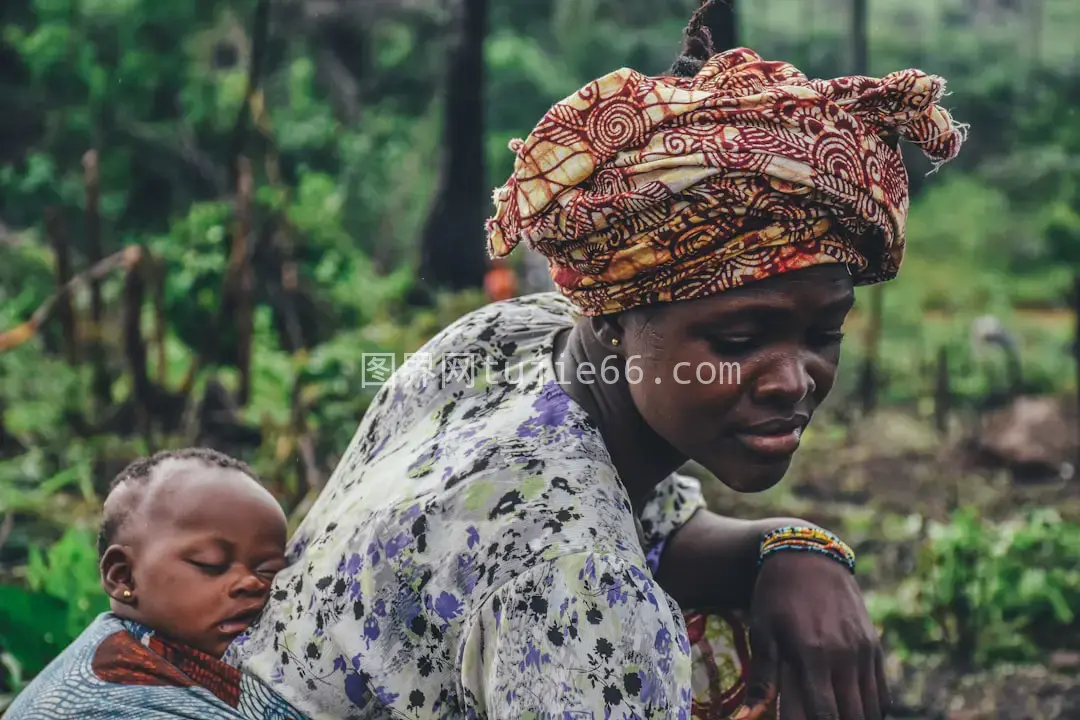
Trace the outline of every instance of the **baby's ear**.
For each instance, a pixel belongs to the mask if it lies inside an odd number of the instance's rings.
[[[132,558],[129,548],[119,545],[111,545],[102,556],[99,567],[102,586],[112,600],[127,605],[135,605],[135,590],[132,569]]]

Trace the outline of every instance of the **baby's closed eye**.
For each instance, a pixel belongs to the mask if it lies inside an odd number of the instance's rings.
[[[188,559],[187,562],[206,574],[216,576],[224,574],[229,568],[230,564],[224,561],[211,561],[200,559]]]
[[[282,557],[282,559],[266,562],[259,565],[255,568],[256,573],[264,577],[272,578],[286,567],[286,561]]]

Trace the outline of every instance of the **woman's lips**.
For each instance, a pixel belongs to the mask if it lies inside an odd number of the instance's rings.
[[[776,458],[789,457],[797,450],[800,444],[804,428],[800,425],[794,427],[789,430],[764,432],[738,432],[734,435],[747,449],[756,454]]]

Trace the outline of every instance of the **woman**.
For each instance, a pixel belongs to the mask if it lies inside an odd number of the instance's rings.
[[[835,380],[843,322],[853,302],[853,285],[893,278],[903,253],[908,183],[896,140],[907,138],[938,162],[956,156],[963,132],[938,105],[943,82],[913,69],[884,77],[809,81],[796,69],[740,49],[709,57],[707,36],[693,28],[681,76],[649,78],[625,69],[598,79],[551,109],[527,139],[510,144],[517,157],[513,176],[495,193],[496,213],[487,228],[492,255],[505,256],[523,239],[547,258],[560,293],[493,304],[454,323],[399,369],[378,395],[328,486],[299,530],[291,552],[297,561],[279,576],[273,600],[259,622],[231,648],[229,658],[313,718],[686,718],[698,688],[712,689],[715,715],[760,716],[779,691],[789,718],[883,718],[887,705],[881,651],[862,604],[846,547],[798,520],[738,521],[706,511],[698,484],[674,472],[691,458],[738,492],[760,492],[782,479],[807,423]],[[749,610],[753,660],[742,687],[743,638],[734,623],[716,626],[705,651],[726,653],[710,663],[691,642],[681,608]],[[768,532],[790,525],[801,529],[767,540]],[[692,615],[695,637],[707,622]]]
[[[738,492],[760,492],[782,479],[807,423],[832,386],[839,358],[840,332],[857,284],[888,280],[898,271],[904,243],[908,183],[896,140],[907,138],[938,162],[956,156],[963,133],[937,104],[943,83],[913,69],[885,77],[809,81],[789,64],[766,62],[743,48],[712,56],[706,33],[693,21],[685,53],[670,76],[651,78],[623,69],[595,81],[552,108],[526,140],[514,142],[515,173],[498,192],[488,235],[492,255],[505,256],[523,239],[547,258],[559,292],[496,303],[460,319],[427,344],[381,389],[329,484],[299,529],[263,615],[225,655],[255,690],[314,719],[450,718],[676,718],[763,717],[781,694],[784,718],[881,719],[888,708],[881,651],[853,577],[854,557],[841,541],[797,519],[739,521],[706,510],[698,483],[675,472],[691,458]],[[740,611],[749,617],[750,648],[736,616]],[[237,717],[270,717],[264,709]]]

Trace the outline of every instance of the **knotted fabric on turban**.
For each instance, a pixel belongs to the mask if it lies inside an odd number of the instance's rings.
[[[603,315],[642,305],[699,298],[782,272],[824,263],[847,263],[858,285],[895,278],[903,256],[909,183],[897,140],[911,141],[939,164],[957,156],[965,132],[938,103],[944,92],[944,80],[910,68],[879,79],[859,76],[813,81],[788,63],[766,61],[749,49],[735,49],[713,56],[694,78],[648,77],[626,68],[595,80],[551,108],[526,140],[509,144],[517,156],[513,175],[494,195],[496,214],[487,223],[489,254],[504,257],[522,240],[547,257],[555,285],[587,315]]]

